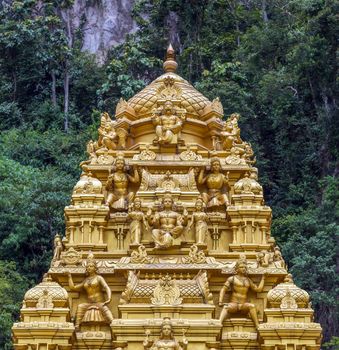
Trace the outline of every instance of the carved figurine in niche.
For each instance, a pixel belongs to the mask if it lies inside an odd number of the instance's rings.
[[[198,245],[205,245],[206,235],[207,237],[208,231],[208,227],[207,223],[208,217],[204,210],[204,203],[201,197],[196,200],[195,206],[195,210],[192,214],[191,219],[188,224],[187,229],[188,230],[192,227],[194,226],[196,243]]]
[[[98,149],[98,144],[92,140],[90,140],[87,144],[86,148],[88,155],[89,153],[90,160],[90,164],[94,164],[97,163],[97,158],[98,158],[96,153],[97,147]]]
[[[236,113],[233,113],[227,120],[224,125],[223,130],[220,134],[222,139],[222,141],[223,149],[228,150],[229,150],[236,144],[241,144],[242,142],[241,138],[240,137],[240,129],[238,125],[238,121],[240,117],[240,115]]]
[[[286,264],[283,258],[280,248],[277,246],[275,246],[273,250],[272,259],[275,266],[275,267],[280,268],[286,268]]]
[[[242,157],[246,162],[247,164],[251,165],[255,164],[256,160],[256,157],[254,157],[254,153],[251,144],[247,142],[244,142],[245,147],[244,150],[244,155],[243,153]]]
[[[85,290],[87,295],[87,303],[78,304],[76,315],[75,328],[79,331],[80,324],[84,322],[89,323],[105,323],[110,324],[114,320],[111,312],[107,305],[111,302],[111,291],[107,283],[103,277],[97,274],[97,265],[92,254],[88,256],[86,267],[86,272],[87,276],[83,282],[77,285],[74,285],[71,273],[68,271],[68,279],[71,292],[72,291],[78,291]]]
[[[141,211],[142,204],[140,199],[136,198],[132,204],[130,205],[128,213],[128,217],[132,220],[129,226],[131,237],[131,243],[136,245],[140,244],[142,236],[142,228],[144,225],[147,229],[148,225],[145,216],[142,210]]]
[[[144,349],[146,350],[150,349],[151,350],[187,350],[188,341],[185,336],[185,332],[183,330],[183,338],[181,342],[180,342],[175,339],[172,324],[170,318],[164,318],[161,327],[161,332],[159,338],[154,341],[149,339],[150,333],[149,331],[146,331],[146,338],[143,343]]]
[[[98,145],[99,147],[103,147],[107,150],[115,150],[117,147],[117,142],[118,136],[115,129],[115,122],[111,120],[111,119],[108,113],[104,112],[101,116],[101,121],[100,126],[98,130],[99,136],[98,141]]]
[[[221,290],[219,297],[219,305],[223,307],[222,311],[220,315],[220,321],[222,325],[224,321],[230,314],[241,313],[250,314],[250,315],[257,329],[259,325],[256,306],[247,300],[249,290],[252,290],[256,292],[260,292],[263,290],[265,278],[264,274],[258,286],[256,286],[253,282],[247,275],[247,265],[246,260],[241,259],[237,261],[235,268],[236,274],[228,278]],[[231,292],[230,302],[226,304],[223,303],[224,296],[227,291]]]
[[[134,192],[128,192],[128,186],[130,182],[135,183],[139,182],[139,173],[135,167],[133,176],[127,173],[125,169],[125,160],[123,156],[119,154],[115,161],[115,165],[113,169],[113,174],[109,175],[106,186],[107,194],[106,205],[113,209],[118,210],[124,210],[128,209],[128,204],[133,200],[134,196]]]
[[[266,250],[261,250],[263,251],[259,252],[256,254],[257,262],[258,267],[268,267],[272,264],[273,260],[272,253],[271,253]]]
[[[173,240],[181,235],[187,222],[188,214],[186,209],[184,209],[183,215],[178,213],[173,210],[174,203],[171,195],[168,194],[163,197],[162,204],[163,210],[152,215],[152,209],[150,208],[147,213],[147,217],[149,224],[153,227],[152,232],[152,236],[155,243],[155,248],[167,248],[173,245]]]
[[[182,128],[183,123],[185,119],[185,114],[178,116],[174,106],[171,101],[166,101],[162,108],[156,111],[153,116],[153,122],[156,127],[156,134],[157,136],[156,141],[162,144],[166,144],[177,143],[180,132]]]
[[[64,248],[61,237],[59,234],[56,234],[54,240],[54,248],[52,261],[55,262],[60,260],[61,258],[61,254],[64,250]]]
[[[236,165],[247,165],[246,160],[240,157],[240,152],[238,148],[234,147],[232,147],[230,151],[230,155],[226,157],[225,162],[227,163],[225,164]]]
[[[202,193],[202,197],[208,208],[220,206],[224,205],[229,206],[229,201],[226,193],[223,193],[223,189],[228,186],[228,172],[225,176],[221,171],[221,164],[219,158],[211,158],[211,171],[208,175],[204,176],[204,169],[201,170],[197,180],[200,185],[207,183],[206,184],[208,190],[207,194],[206,192]]]

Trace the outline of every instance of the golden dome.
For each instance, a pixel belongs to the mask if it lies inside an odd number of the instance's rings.
[[[26,307],[36,307],[36,304],[39,302],[40,298],[47,294],[51,299],[53,303],[54,307],[65,307],[68,302],[68,292],[57,283],[51,280],[51,278],[45,275],[42,282],[34,287],[27,291],[24,297],[24,300],[26,304]]]
[[[285,278],[284,282],[279,284],[274,288],[268,292],[267,297],[268,302],[272,308],[279,308],[284,298],[289,296],[293,298],[297,304],[299,308],[307,308],[309,303],[309,294],[304,290],[296,286],[293,281],[291,274],[288,274]]]
[[[174,57],[174,51],[170,44],[167,53],[167,57],[164,63],[164,67],[165,73],[156,79],[133,97],[127,102],[129,106],[133,108],[138,118],[146,117],[151,114],[152,110],[157,107],[157,101],[159,98],[158,93],[158,89],[170,80],[178,91],[180,91],[180,97],[181,107],[186,109],[187,115],[194,118],[199,118],[205,107],[211,104],[209,100],[192,86],[190,83],[175,73],[177,66]]]
[[[80,177],[80,179],[75,186],[73,190],[73,194],[100,194],[102,191],[102,185],[101,181],[96,178],[92,177],[92,173],[82,173]]]
[[[234,191],[236,194],[240,194],[251,193],[258,195],[262,194],[263,190],[261,185],[256,181],[255,177],[255,173],[252,173],[251,176],[247,173],[243,177],[234,184]]]

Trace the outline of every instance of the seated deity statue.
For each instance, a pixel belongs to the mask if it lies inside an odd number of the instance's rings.
[[[241,144],[242,142],[241,138],[240,137],[240,129],[238,125],[238,121],[240,117],[240,115],[236,113],[233,113],[227,120],[224,125],[223,129],[220,134],[222,141],[223,149],[228,150],[230,150],[236,144]]]
[[[75,286],[70,272],[68,272],[68,277],[70,289],[72,291],[78,291],[85,290],[87,295],[87,303],[78,304],[76,315],[75,326],[76,330],[79,330],[81,323],[103,323],[110,324],[114,320],[111,312],[107,305],[111,302],[111,291],[107,283],[103,277],[97,274],[97,265],[92,255],[87,258],[86,272],[87,276],[82,283]]]
[[[225,164],[236,165],[245,165],[247,164],[245,159],[244,159],[240,156],[240,152],[238,148],[234,147],[232,147],[230,151],[230,155],[226,157],[225,162],[227,163]]]
[[[234,276],[229,277],[222,288],[220,292],[219,299],[219,305],[224,307],[223,308],[219,318],[222,325],[225,319],[229,317],[230,314],[242,313],[247,315],[249,313],[257,329],[259,325],[256,306],[247,300],[249,290],[252,290],[256,292],[260,292],[263,290],[265,278],[264,274],[258,286],[256,286],[253,282],[247,275],[247,264],[245,260],[238,260],[235,267],[236,273]],[[223,303],[224,296],[227,291],[231,292],[230,302],[226,304]]]
[[[147,213],[148,223],[153,227],[152,232],[152,236],[155,243],[155,249],[162,249],[171,247],[173,244],[173,240],[181,235],[187,222],[188,214],[186,209],[184,209],[183,216],[172,209],[174,204],[171,195],[165,195],[162,201],[163,210],[152,215],[152,209],[150,208]]]
[[[204,201],[208,208],[220,206],[224,205],[228,206],[229,202],[227,194],[223,193],[223,189],[228,186],[228,176],[224,175],[221,171],[221,166],[219,158],[211,158],[211,172],[206,176],[204,176],[204,169],[201,170],[198,179],[198,184],[202,185],[206,184],[208,191],[201,194]]]
[[[204,208],[204,203],[201,197],[196,200],[195,206],[195,210],[192,214],[191,219],[188,224],[187,226],[187,230],[194,226],[196,243],[198,245],[204,245],[208,232],[208,223],[207,225],[208,215],[205,213]]]
[[[162,109],[162,110],[155,112],[153,118],[153,122],[156,127],[156,134],[157,136],[156,141],[161,144],[166,144],[177,143],[179,134],[182,128],[183,123],[184,119],[184,115],[177,117],[175,109],[171,101],[166,101]]]
[[[101,117],[101,122],[100,126],[98,130],[99,136],[98,141],[98,145],[99,147],[103,147],[107,150],[115,150],[117,147],[117,142],[118,136],[115,129],[115,122],[110,119],[112,118],[109,117],[108,113],[103,113]]]
[[[180,342],[176,340],[173,333],[173,329],[171,321],[169,318],[164,318],[161,328],[161,332],[159,338],[154,341],[149,339],[150,331],[146,332],[146,338],[143,343],[144,349],[146,350],[150,349],[151,350],[187,350],[188,341],[183,332],[183,338],[180,345]]]
[[[128,212],[128,216],[131,220],[131,222],[129,226],[131,237],[131,243],[136,245],[140,244],[142,236],[142,228],[143,226],[148,227],[148,223],[147,222],[144,214],[142,210],[141,209],[141,203],[142,205],[140,198],[136,198],[132,204],[131,204]]]
[[[107,196],[106,201],[106,205],[113,209],[118,210],[128,210],[128,204],[131,203],[134,197],[134,193],[128,191],[129,183],[135,183],[139,182],[139,173],[135,167],[133,176],[127,173],[125,169],[125,160],[123,156],[119,155],[115,161],[113,172],[108,178],[106,185]]]

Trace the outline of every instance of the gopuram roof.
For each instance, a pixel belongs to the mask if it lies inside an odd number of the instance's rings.
[[[164,74],[127,101],[120,99],[113,116],[106,112],[101,114],[97,140],[87,142],[88,159],[81,162],[82,173],[72,192],[71,202],[64,208],[66,231],[55,236],[53,256],[50,267],[42,282],[28,291],[25,296],[20,319],[12,328],[15,350],[184,350],[261,350],[320,350],[321,326],[315,323],[308,293],[295,285],[280,250],[271,234],[272,209],[265,204],[254,153],[250,144],[242,139],[239,123],[240,115],[236,113],[224,117],[223,107],[218,98],[210,101],[176,73],[177,66],[174,50],[169,46],[164,64]]]

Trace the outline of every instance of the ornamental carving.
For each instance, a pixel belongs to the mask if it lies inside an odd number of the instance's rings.
[[[37,308],[44,309],[53,308],[54,306],[53,299],[51,295],[50,295],[48,290],[46,288],[43,292],[43,295],[40,296],[36,305]]]
[[[181,160],[185,161],[189,161],[202,160],[202,156],[200,155],[199,155],[192,150],[191,149],[189,145],[187,145],[187,150],[183,151],[179,156]]]
[[[130,262],[132,263],[139,264],[148,264],[153,262],[151,261],[155,260],[153,258],[148,256],[146,249],[143,245],[139,245],[137,248],[137,250],[132,251],[131,256]]]
[[[210,101],[185,79],[176,73],[177,65],[174,50],[170,45],[164,64],[164,73],[128,100],[119,99],[115,116],[105,112],[100,115],[98,134],[81,147],[86,148],[87,156],[80,164],[82,173],[73,190],[70,203],[64,210],[66,237],[56,234],[51,266],[43,281],[26,292],[18,324],[13,325],[13,349],[83,349],[96,350],[109,349],[124,350],[128,348],[157,350],[210,349],[277,349],[291,343],[295,349],[317,350],[320,346],[321,326],[314,323],[309,294],[294,284],[280,250],[271,234],[272,210],[265,204],[263,191],[255,164],[256,159],[251,144],[241,137],[239,114],[233,113],[223,121],[223,107],[218,97]],[[149,79],[154,74],[148,70],[141,78]],[[204,63],[191,61],[193,65]]]
[[[67,251],[61,254],[61,260],[63,265],[70,266],[75,266],[81,263],[82,257],[81,253],[76,251],[73,247],[70,247]]]
[[[190,249],[189,254],[188,256],[183,258],[184,259],[184,263],[190,264],[194,263],[197,264],[201,264],[206,262],[206,257],[203,251],[199,249],[197,245],[192,245]]]
[[[170,277],[171,276],[167,274],[160,278],[158,283],[154,290],[153,297],[150,302],[154,305],[171,305],[173,306],[182,304],[182,298],[180,298],[180,290],[177,285],[175,280]]]

